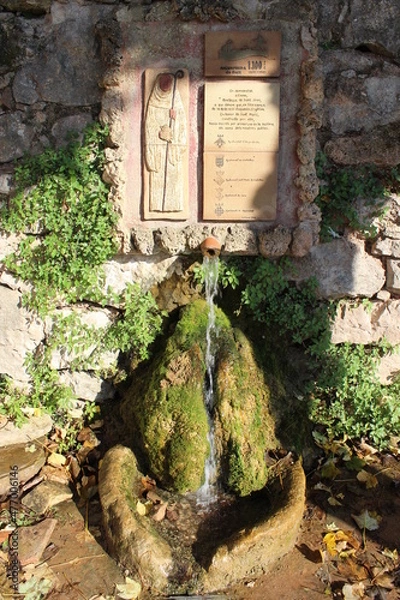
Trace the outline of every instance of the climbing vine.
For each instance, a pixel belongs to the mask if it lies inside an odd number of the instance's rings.
[[[1,213],[2,227],[8,232],[15,232],[23,235],[17,250],[6,258],[5,266],[23,280],[31,282],[34,288],[27,302],[42,315],[59,300],[69,303],[84,299],[99,300],[103,274],[99,267],[117,251],[115,228],[118,216],[108,198],[108,187],[103,181],[101,176],[104,164],[104,150],[108,131],[97,124],[87,129],[82,143],[74,141],[64,148],[47,150],[42,154],[25,158],[15,171],[15,193]]]
[[[303,414],[313,423],[324,427],[332,438],[346,436],[357,438],[366,437],[381,448],[388,446],[391,437],[400,435],[400,408],[398,403],[400,380],[384,386],[379,380],[378,371],[379,362],[385,356],[398,350],[384,342],[368,346],[360,344],[332,344],[331,339],[331,329],[332,317],[336,310],[336,303],[323,301],[316,294],[316,283],[312,279],[297,286],[288,276],[292,268],[287,260],[276,262],[259,259],[245,270],[246,279],[242,294],[242,305],[256,322],[265,326],[266,334],[280,340],[281,345],[292,345],[302,348],[307,359],[307,372],[301,389],[297,390],[298,404],[296,408],[296,429],[300,428],[299,415]]]
[[[73,139],[65,148],[46,150],[42,155],[26,157],[15,169],[15,192],[7,205],[1,209],[2,229],[19,234],[20,241],[16,250],[5,259],[5,266],[16,276],[31,285],[31,291],[23,296],[23,303],[42,317],[49,317],[51,328],[44,343],[26,358],[26,369],[31,379],[29,390],[21,390],[13,386],[11,379],[3,376],[0,382],[1,405],[0,411],[21,423],[29,410],[42,408],[54,415],[64,415],[74,398],[73,390],[60,382],[58,371],[52,365],[54,352],[66,353],[72,371],[87,370],[98,372],[105,376],[115,376],[115,369],[110,371],[100,362],[103,352],[123,352],[134,356],[136,361],[147,358],[150,346],[161,328],[162,316],[151,294],[143,291],[137,283],[129,284],[120,295],[104,289],[105,278],[103,264],[115,254],[118,248],[116,233],[117,214],[108,197],[109,189],[102,179],[108,130],[96,123],[85,130],[82,142]],[[86,302],[108,308],[111,318],[107,327],[88,326],[83,317]],[[60,311],[57,307],[79,303],[83,311],[70,310]]]

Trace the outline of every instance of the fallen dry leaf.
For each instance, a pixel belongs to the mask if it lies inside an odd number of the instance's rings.
[[[370,514],[368,510],[364,510],[360,515],[351,515],[361,530],[366,529],[370,531],[377,530],[379,527],[379,522],[375,515]]]
[[[123,600],[136,600],[139,596],[141,592],[141,584],[138,582],[126,576],[125,584],[116,584],[116,591],[117,597]]]
[[[346,461],[345,465],[348,470],[353,471],[360,471],[365,465],[365,461],[354,454],[350,459],[350,460]]]
[[[327,486],[321,482],[319,482],[312,488],[315,490],[321,491],[325,491],[331,494],[332,494],[331,488]]]
[[[321,475],[323,478],[332,479],[336,478],[340,473],[340,470],[336,467],[334,459],[328,459],[322,467],[321,470]]]
[[[36,452],[37,448],[35,444],[33,443],[28,445],[25,448],[25,452],[34,453]]]
[[[333,496],[330,496],[328,499],[328,503],[332,506],[342,506],[342,503]]]
[[[136,509],[138,513],[140,516],[144,516],[148,515],[153,505],[151,502],[148,502],[144,503],[139,500],[138,500],[136,505]]]
[[[162,503],[162,499],[157,493],[152,490],[149,490],[146,495],[147,499],[154,503],[155,504],[160,504]]]
[[[357,475],[357,480],[363,483],[365,483],[367,489],[370,489],[375,487],[378,485],[378,481],[375,475],[371,474],[364,470],[361,470]]]
[[[153,516],[153,520],[157,522],[161,522],[165,517],[166,516],[167,504],[168,503],[164,502],[160,504],[159,507]]]
[[[329,532],[324,536],[323,541],[326,546],[328,553],[332,556],[340,555],[344,558],[358,549],[360,545],[358,541],[353,535],[351,531],[344,531],[339,529],[339,530]],[[348,550],[347,554],[343,554],[345,550]],[[351,551],[347,549],[350,547],[354,550]]]
[[[54,467],[58,467],[63,466],[66,464],[66,458],[62,454],[56,453],[54,452],[49,455],[47,461],[48,464]]]
[[[364,598],[365,587],[361,582],[353,584],[345,584],[342,589],[342,592],[344,600],[359,600]]]
[[[69,456],[67,462],[67,467],[72,477],[75,481],[78,480],[79,477],[81,473],[81,468],[75,456]]]
[[[336,539],[335,534],[334,532],[330,532],[324,536],[323,541],[327,549],[328,553],[332,556],[336,556],[337,552],[336,547]]]
[[[378,586],[382,587],[386,589],[393,589],[394,585],[393,582],[393,578],[387,571],[387,569],[380,569],[379,567],[375,567],[371,570],[374,576],[372,583]]]
[[[364,565],[360,564],[356,561],[354,557],[348,557],[337,564],[337,570],[340,575],[345,579],[352,581],[365,581],[369,577],[368,569]]]
[[[141,478],[141,484],[143,488],[144,492],[151,490],[153,490],[156,488],[156,484],[155,480],[147,476]]]
[[[385,548],[382,552],[383,556],[384,556],[391,559],[391,560],[395,562],[397,561],[399,557],[397,549],[391,550],[387,548]]]

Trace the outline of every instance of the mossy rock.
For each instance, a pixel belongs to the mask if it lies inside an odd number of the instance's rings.
[[[276,447],[275,426],[270,413],[270,390],[265,380],[265,376],[256,361],[251,344],[244,334],[238,329],[230,329],[220,336],[220,344],[216,372],[215,401],[215,421],[216,441],[219,445],[222,468],[221,479],[230,490],[242,496],[263,488],[268,478],[268,471],[265,458],[266,451]]]
[[[195,491],[200,487],[203,481],[205,462],[210,451],[207,439],[208,421],[204,400],[204,385],[206,373],[206,337],[209,309],[205,300],[198,300],[184,308],[174,331],[166,343],[165,348],[148,367],[145,375],[133,383],[122,406],[122,415],[131,431],[139,434],[142,449],[147,459],[150,472],[168,489],[180,492]],[[249,342],[242,332],[233,329],[228,318],[220,309],[215,308],[215,321],[218,334],[215,340],[215,413],[216,447],[221,459],[221,479],[228,488],[243,496],[263,486],[267,479],[267,470],[264,457],[266,449],[275,446],[272,420],[269,413],[269,391],[264,381],[263,374],[256,362]]]

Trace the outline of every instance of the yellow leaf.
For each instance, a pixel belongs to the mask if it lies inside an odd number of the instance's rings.
[[[349,559],[349,558],[354,556],[356,552],[357,551],[353,548],[338,552],[341,559]]]
[[[35,453],[37,449],[35,445],[36,444],[30,444],[30,445],[25,447],[25,452],[34,453]]]
[[[354,548],[358,548],[359,544],[352,534],[339,529],[339,530],[330,532],[325,535],[323,539],[329,553],[333,556],[339,554],[345,558],[345,556],[353,552],[351,550],[347,550],[348,544]]]
[[[332,506],[340,506],[343,504],[334,497],[332,496],[328,498],[328,503]]]
[[[66,462],[66,457],[58,453],[51,453],[48,458],[47,462],[50,466],[57,467],[64,466]]]
[[[117,584],[116,589],[117,597],[123,600],[136,600],[139,596],[141,592],[141,584],[134,580],[126,576],[125,584]]]
[[[382,552],[383,555],[389,558],[394,561],[397,561],[399,557],[397,549],[394,549],[393,551],[387,548],[385,548]]]
[[[337,554],[336,549],[336,536],[334,532],[329,532],[324,536],[323,541],[326,546],[328,552],[331,556],[335,556]]]
[[[357,480],[363,483],[365,483],[367,489],[370,489],[375,487],[378,485],[378,481],[375,475],[371,474],[364,470],[361,470],[357,475]]]
[[[144,503],[139,500],[137,502],[136,509],[139,514],[139,515],[144,516],[148,515],[153,505],[151,502],[148,502]]]
[[[350,539],[348,534],[342,530],[339,529],[335,534],[336,541],[344,541],[348,542],[349,540]]]
[[[342,589],[342,592],[344,600],[360,600],[360,598],[364,598],[365,587],[361,581],[360,583],[350,584],[345,584]]]

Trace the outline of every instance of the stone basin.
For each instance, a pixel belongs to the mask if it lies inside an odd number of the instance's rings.
[[[201,535],[192,543],[193,561],[197,566],[193,571],[192,577],[180,578],[176,576],[180,569],[176,556],[176,546],[162,536],[151,515],[140,515],[137,510],[137,503],[142,497],[143,474],[139,470],[135,456],[129,448],[119,445],[109,450],[102,461],[99,477],[99,490],[102,507],[105,532],[109,553],[142,582],[143,588],[149,590],[152,598],[173,593],[185,594],[210,593],[224,590],[248,577],[257,577],[271,569],[274,564],[294,546],[303,514],[305,498],[305,474],[299,461],[290,463],[261,491],[251,495],[249,502],[255,502],[254,514],[240,520],[241,508],[238,519],[229,519],[237,525],[237,531],[228,530],[225,538],[212,540],[211,545],[202,535],[206,547],[203,553]],[[247,502],[242,497],[238,502]]]

